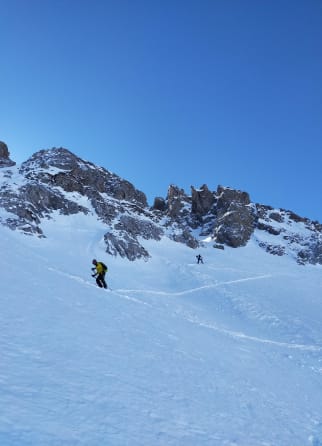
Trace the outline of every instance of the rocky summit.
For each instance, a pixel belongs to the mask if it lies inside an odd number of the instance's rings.
[[[280,256],[287,255],[292,257],[300,264],[322,264],[322,226],[319,222],[298,216],[291,211],[283,209],[276,209],[263,204],[253,203],[248,193],[219,185],[216,191],[210,191],[205,183],[199,189],[192,186],[190,195],[175,185],[169,185],[167,197],[156,197],[152,206],[148,205],[145,193],[138,190],[129,182],[103,168],[82,159],[64,148],[54,148],[37,152],[19,166],[11,160],[7,145],[0,141],[0,224],[27,234],[46,238],[42,225],[43,220],[54,218],[55,212],[67,215],[80,213],[93,215],[107,226],[104,238],[107,254],[123,256],[133,261],[140,258],[149,259],[149,254],[142,240],[159,240],[164,236],[195,249],[206,243],[220,249],[227,247],[238,248],[244,246],[252,239],[269,254]]]

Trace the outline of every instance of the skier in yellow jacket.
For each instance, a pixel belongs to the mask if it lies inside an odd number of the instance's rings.
[[[95,259],[93,259],[92,264],[95,266],[91,269],[96,272],[92,275],[92,277],[96,277],[96,282],[99,287],[102,288],[102,287],[107,288],[107,285],[105,281],[105,275],[108,269],[106,265],[102,262],[97,262],[97,260]]]

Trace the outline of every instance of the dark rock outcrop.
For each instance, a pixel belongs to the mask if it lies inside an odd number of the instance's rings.
[[[157,197],[154,199],[154,203],[152,209],[158,211],[165,212],[166,210],[166,202],[164,198],[162,197]]]
[[[191,185],[191,190],[192,194],[191,201],[192,203],[191,208],[191,212],[201,217],[207,214],[212,208],[215,202],[215,194],[208,189],[207,185],[200,186],[200,189],[196,189]]]
[[[217,190],[217,218],[214,230],[214,235],[216,242],[236,248],[236,247],[245,246],[249,240],[255,228],[256,214],[256,209],[251,204],[249,196],[246,192],[226,188],[219,186]]]
[[[191,198],[185,194],[184,190],[174,185],[170,185],[168,189],[167,200],[167,212],[168,216],[172,219],[181,219],[187,217],[190,213],[191,202]]]
[[[4,142],[0,141],[0,168],[6,167],[10,167],[15,165],[16,163],[10,159],[10,154],[7,146]]]

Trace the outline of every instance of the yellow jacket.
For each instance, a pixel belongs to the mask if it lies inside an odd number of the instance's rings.
[[[96,267],[97,274],[105,274],[106,271],[105,271],[101,262],[97,262]]]

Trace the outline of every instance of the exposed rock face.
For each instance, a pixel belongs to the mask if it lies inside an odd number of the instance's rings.
[[[174,185],[170,185],[168,190],[167,201],[167,212],[170,218],[175,219],[186,217],[190,212],[191,203],[191,199],[186,195],[183,189],[181,189]]]
[[[160,240],[163,233],[162,229],[158,227],[149,220],[139,220],[133,217],[127,216],[121,216],[119,222],[113,227],[117,231],[117,235],[114,233],[106,233],[104,237],[107,247],[107,252],[113,255],[119,254],[120,256],[125,257],[125,256],[130,260],[134,260],[137,258],[147,258],[149,255],[145,249],[138,241],[138,237],[142,237],[147,240],[149,239]]]
[[[191,212],[199,216],[203,216],[207,214],[212,208],[215,202],[215,196],[213,192],[209,191],[207,185],[204,185],[198,190],[191,186],[192,197],[191,199],[192,201]]]
[[[299,264],[304,264],[308,263],[315,264],[322,264],[322,226],[321,224],[299,216],[292,212],[284,209],[274,209],[268,206],[257,204],[258,218],[256,229],[255,238],[261,247],[270,253],[281,256],[287,254],[293,256]],[[271,241],[267,242],[267,234],[271,235]]]
[[[170,237],[177,242],[185,244],[189,247],[194,249],[198,247],[199,246],[199,242],[193,236],[190,231],[189,228],[183,228],[183,230],[178,232],[174,232],[174,234]]]
[[[157,197],[154,199],[153,210],[164,212],[166,209],[166,202],[164,198],[162,197]]]
[[[236,248],[245,246],[251,238],[263,249],[271,254],[280,256],[287,255],[293,256],[298,263],[322,264],[322,224],[298,216],[290,211],[252,203],[248,193],[221,186],[214,193],[204,184],[198,189],[191,187],[191,197],[175,185],[169,186],[167,198],[156,197],[152,209],[148,207],[145,194],[137,189],[130,183],[105,169],[83,160],[62,147],[38,151],[18,168],[10,159],[8,147],[0,142],[0,223],[12,229],[17,229],[25,233],[45,237],[42,227],[43,220],[52,218],[55,211],[65,215],[81,213],[94,215],[106,225],[106,232],[104,238],[107,253],[117,255],[133,260],[141,258],[148,259],[149,255],[142,241],[152,239],[157,241],[166,236],[179,243],[183,243],[192,248],[196,248],[204,243],[204,237],[214,248],[222,249],[226,246]]]
[[[192,248],[198,247],[199,243],[192,234],[191,230],[194,226],[194,217],[191,212],[192,201],[190,197],[186,195],[183,189],[181,189],[174,185],[169,185],[166,203],[166,226],[170,228],[169,235],[170,238],[178,242],[183,243]]]
[[[143,207],[147,207],[147,201],[144,193],[135,189],[133,185],[126,181],[102,168],[100,168],[89,162],[85,162],[64,148],[55,149],[49,150],[43,150],[33,155],[29,160],[22,164],[20,171],[26,178],[33,180],[37,180],[53,186],[60,187],[67,192],[77,192],[90,198],[97,199],[98,195],[104,193],[117,200],[123,200],[135,203]]]
[[[255,228],[256,210],[251,204],[249,196],[247,193],[219,186],[217,192],[217,218],[214,230],[215,240],[220,243],[236,248],[236,247],[245,246],[249,240]]]
[[[11,160],[9,156],[10,156],[10,154],[7,145],[3,142],[0,141],[0,168],[5,167],[10,167],[15,165],[16,163]]]

